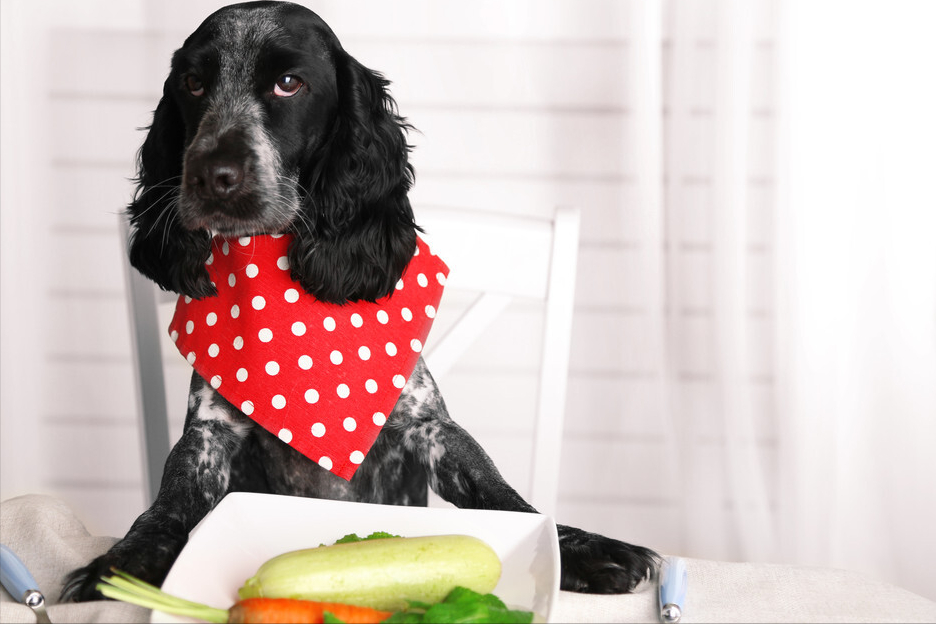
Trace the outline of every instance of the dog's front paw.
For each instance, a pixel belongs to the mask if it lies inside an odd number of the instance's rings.
[[[96,600],[100,600],[104,598],[95,586],[101,581],[101,576],[108,576],[112,574],[112,568],[117,567],[110,561],[114,559],[106,554],[97,558],[87,565],[72,571],[66,576],[64,585],[59,599],[63,602],[68,601],[80,602]]]
[[[608,594],[632,592],[643,580],[652,577],[659,561],[659,556],[651,550],[564,525],[558,525],[558,532],[561,561],[561,589],[574,592]]]
[[[96,587],[104,576],[112,576],[115,570],[123,571],[158,587],[162,584],[184,543],[164,543],[160,548],[151,542],[146,548],[131,548],[129,539],[116,544],[111,550],[95,559],[85,566],[72,571],[66,577],[60,597],[61,602],[71,601],[80,602],[105,599]]]

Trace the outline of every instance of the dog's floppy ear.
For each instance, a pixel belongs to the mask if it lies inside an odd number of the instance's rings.
[[[131,226],[129,253],[131,265],[164,289],[198,298],[216,294],[204,265],[210,252],[210,236],[207,232],[187,230],[180,225],[177,210],[182,173],[185,133],[183,119],[170,91],[170,78],[166,83],[163,96],[158,105],[146,138],[138,154],[138,184],[134,198],[127,210]]]
[[[410,149],[405,134],[410,127],[397,113],[395,103],[387,89],[389,82],[339,49],[336,54],[338,98],[338,108],[331,134],[304,175],[303,185],[309,192],[305,218],[297,219],[294,227],[296,237],[289,251],[293,278],[319,300],[335,303],[362,300],[373,301],[391,293],[415,251],[417,228],[407,194],[413,182],[413,171],[408,159]]]

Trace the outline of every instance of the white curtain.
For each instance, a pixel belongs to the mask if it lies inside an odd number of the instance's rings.
[[[761,156],[774,150],[770,112],[755,109],[756,92],[770,85],[770,79],[755,82],[753,73],[772,59],[772,3],[747,1],[709,2],[642,2],[631,5],[632,32],[628,52],[634,135],[632,161],[639,163],[638,180],[643,263],[656,303],[654,334],[659,383],[657,396],[670,429],[670,448],[660,464],[667,469],[678,494],[682,521],[681,550],[688,555],[724,559],[775,559],[777,552],[775,517],[776,493],[775,437],[762,426],[771,419],[770,406],[757,398],[772,384],[771,371],[761,365],[772,349],[768,312],[751,286],[762,277],[765,257],[770,251],[761,234],[763,228],[749,223],[752,202],[756,204],[758,225],[764,221],[775,176],[773,160]],[[759,125],[755,140],[752,128],[752,109]],[[752,141],[760,157],[751,159]]]
[[[786,16],[786,132],[783,212],[777,221],[780,256],[778,281],[779,357],[783,490],[781,513],[784,552],[794,560],[864,570],[936,599],[936,536],[936,358],[936,82],[934,78],[936,5],[925,0],[844,2],[790,2]]]
[[[654,346],[660,369],[658,397],[671,428],[668,468],[682,502],[682,552],[688,556],[825,565],[861,570],[934,598],[936,583],[932,562],[936,521],[936,293],[936,148],[932,29],[935,5],[925,2],[780,2],[768,0],[650,0],[632,4],[633,33],[628,50],[635,133],[630,150],[638,163],[644,263],[658,307]]]

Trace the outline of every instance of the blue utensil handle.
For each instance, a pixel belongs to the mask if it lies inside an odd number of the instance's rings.
[[[31,590],[38,591],[38,585],[32,575],[21,560],[7,546],[0,544],[0,582],[11,594],[15,600],[22,601],[27,592]]]
[[[660,579],[659,594],[661,610],[661,618],[666,622],[675,622],[680,619],[686,598],[688,583],[686,561],[678,557],[665,557],[662,563],[660,571]]]

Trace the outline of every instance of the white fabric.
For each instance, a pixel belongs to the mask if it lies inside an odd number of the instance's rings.
[[[749,160],[754,62],[756,21],[769,20],[769,3],[758,0],[718,0],[705,2],[647,1],[630,5],[631,34],[627,51],[633,122],[628,144],[636,170],[636,209],[640,231],[626,233],[643,241],[640,254],[650,306],[649,359],[656,362],[658,413],[666,419],[670,435],[661,468],[672,476],[683,532],[678,546],[682,554],[765,561],[778,557],[775,520],[770,508],[776,493],[768,477],[758,441],[764,434],[754,424],[765,419],[751,395],[752,380],[758,373],[752,355],[770,348],[769,342],[752,344],[749,250],[752,243],[748,223],[748,187],[757,169]],[[705,337],[712,346],[710,358],[686,338],[688,320],[694,314],[712,318]],[[708,273],[695,267],[690,272],[680,268],[694,259],[684,247],[707,247]],[[712,439],[724,449],[713,464]],[[706,379],[702,382],[685,380],[694,373]],[[726,518],[725,500],[732,501],[731,514]]]
[[[856,573],[827,569],[688,560],[689,587],[683,622],[936,622],[936,603],[899,588],[875,581]],[[82,523],[63,502],[48,496],[30,495],[7,500],[0,504],[0,535],[5,543],[23,559],[32,572],[50,604],[48,611],[52,622],[149,622],[149,611],[118,602],[106,601],[78,604],[56,604],[65,573],[105,551],[116,539],[90,536]],[[562,591],[552,622],[657,622],[657,603],[655,585],[646,582],[635,594],[616,596],[582,595]],[[0,595],[0,622],[35,622],[34,614],[3,591]]]
[[[680,553],[689,556],[833,566],[863,571],[936,598],[936,496],[936,285],[936,190],[931,179],[936,167],[936,83],[929,78],[936,41],[925,33],[936,20],[936,6],[927,0],[801,1],[779,3],[762,0],[645,0],[631,5],[627,72],[634,131],[627,134],[637,187],[641,248],[655,331],[647,342],[660,366],[658,405],[671,430],[668,457],[681,521]],[[753,221],[756,193],[773,195],[767,219]],[[687,339],[686,318],[696,314],[706,342]],[[751,279],[766,273],[752,262],[771,262],[772,284]],[[767,380],[769,397],[751,381],[759,376]],[[750,313],[756,299],[763,322]],[[693,256],[685,249],[694,245],[706,251]],[[761,246],[760,260],[749,251]]]
[[[781,509],[786,553],[799,561],[869,571],[932,597],[936,595],[936,535],[936,456],[931,450],[936,437],[936,192],[930,179],[936,167],[936,83],[926,78],[936,55],[936,42],[925,33],[936,20],[936,7],[930,2],[848,2],[848,20],[829,3],[793,2],[789,9],[787,72],[788,173],[781,231],[781,353],[783,465],[787,468]],[[834,47],[824,25],[835,23]]]

